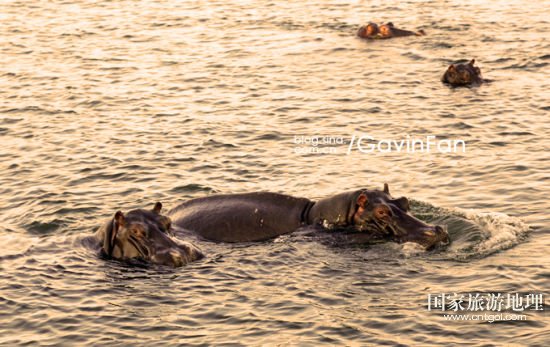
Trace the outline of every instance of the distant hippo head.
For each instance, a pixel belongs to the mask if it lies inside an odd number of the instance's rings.
[[[393,37],[393,30],[394,26],[393,23],[389,22],[390,23],[380,25],[379,30],[380,35],[385,38],[389,38]]]
[[[390,195],[388,185],[385,183],[383,191],[375,190],[365,190],[361,192],[357,199],[357,209],[353,217],[354,225],[361,230],[367,230],[388,235],[393,240],[400,243],[409,242],[417,243],[428,249],[438,245],[447,245],[450,241],[447,231],[440,225],[435,226],[427,224],[411,215],[410,210],[409,202],[406,197],[394,198]]]
[[[356,35],[362,38],[371,38],[379,34],[379,29],[377,24],[371,22],[366,25],[360,27]]]
[[[157,201],[152,210],[137,209],[124,214],[120,211],[116,212],[112,219],[99,229],[99,236],[104,254],[115,259],[138,259],[160,265],[181,266],[203,257],[202,252],[192,244],[175,241],[170,235],[171,222],[169,218],[160,214],[163,205]]]
[[[483,82],[481,75],[480,69],[474,65],[475,61],[473,58],[469,63],[465,64],[452,64],[448,67],[446,71],[442,77],[442,82],[447,83],[454,86],[463,86],[475,84],[479,84]]]

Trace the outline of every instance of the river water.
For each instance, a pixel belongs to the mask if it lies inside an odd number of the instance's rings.
[[[428,294],[457,293],[547,294],[550,287],[549,176],[549,1],[410,1],[395,3],[376,1],[5,1],[0,2],[0,240],[0,344],[5,345],[305,345],[548,345],[550,341],[550,307],[546,303],[541,310],[527,310],[525,321],[447,321],[438,310],[428,310]],[[394,196],[414,198],[413,212],[426,221],[447,224],[453,242],[449,248],[425,253],[411,245],[385,244],[342,247],[298,235],[286,235],[270,242],[231,245],[192,240],[205,251],[207,258],[180,268],[140,266],[102,259],[80,242],[116,211],[152,206],[158,200],[169,208],[186,199],[218,193],[273,191],[316,199],[354,188],[380,188],[387,181]],[[386,151],[366,151],[349,144],[353,136],[380,139],[459,139],[467,144],[465,153]],[[473,58],[490,83],[474,88],[449,88],[438,81],[448,64]],[[425,29],[427,36],[368,42],[355,38],[356,27],[369,21],[390,21],[409,30]],[[339,142],[315,146],[298,142],[313,138]],[[310,153],[322,147],[331,153]]]

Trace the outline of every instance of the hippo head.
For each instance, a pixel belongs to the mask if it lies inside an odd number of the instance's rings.
[[[152,210],[139,209],[130,211],[124,215],[121,211],[116,212],[112,219],[105,224],[99,231],[104,254],[115,259],[138,259],[160,265],[181,266],[203,257],[202,252],[192,244],[177,242],[170,236],[171,222],[168,217],[161,215],[162,204],[158,201]]]
[[[389,22],[389,23],[381,25],[379,28],[379,32],[381,37],[386,38],[391,38],[393,35],[393,30],[394,26],[392,22]]]
[[[447,69],[442,78],[442,82],[447,83],[454,86],[462,86],[481,83],[482,79],[480,69],[474,65],[475,61],[473,58],[469,63],[465,64],[451,64]]]
[[[446,245],[450,243],[449,235],[444,227],[437,225],[435,226],[427,224],[411,215],[410,210],[409,202],[406,197],[394,198],[390,195],[388,184],[384,184],[384,191],[374,190],[363,190],[356,199],[357,208],[353,216],[353,223],[360,230],[367,230],[384,235],[389,235],[390,239],[400,243],[409,242],[417,243],[428,249],[430,249],[438,245]]]
[[[358,31],[357,36],[358,36],[362,38],[370,38],[375,36],[380,33],[379,32],[379,28],[377,24],[371,22],[366,25],[360,27]]]

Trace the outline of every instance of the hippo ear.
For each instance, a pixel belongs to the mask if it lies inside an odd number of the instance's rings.
[[[394,24],[392,22],[388,22],[387,25],[387,26],[394,27]]]
[[[113,220],[117,223],[119,227],[125,225],[125,218],[122,212],[121,211],[117,211],[114,216],[114,218]]]
[[[448,67],[448,71],[452,71],[456,70],[456,68],[454,64],[452,64]]]
[[[126,225],[125,217],[121,211],[117,211],[115,214],[113,221],[113,232],[110,240],[111,244],[114,244],[117,234],[120,228]]]
[[[154,206],[153,211],[154,212],[158,214],[160,214],[160,212],[162,208],[162,203],[160,202],[156,202]]]
[[[402,209],[406,211],[410,211],[410,205],[409,200],[405,197],[401,197],[399,198],[394,200],[396,204],[397,205]]]
[[[468,64],[471,66],[473,66],[475,62],[475,59],[472,59]]]
[[[384,183],[384,190],[383,188],[384,193],[388,194],[388,195],[390,194],[389,189],[389,185],[386,183]]]
[[[368,202],[368,198],[365,193],[361,193],[358,197],[356,201],[357,205],[358,205],[363,208],[365,208]]]
[[[117,211],[114,216],[112,221],[107,225],[104,236],[103,243],[103,249],[106,254],[111,258],[114,247],[115,240],[120,227],[125,225],[125,219],[123,214],[121,211]]]

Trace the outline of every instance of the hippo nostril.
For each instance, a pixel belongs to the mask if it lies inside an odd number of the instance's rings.
[[[449,234],[448,233],[445,228],[444,228],[440,226],[435,226],[435,229],[438,234],[440,238],[439,241],[444,245],[448,245],[450,242]]]

